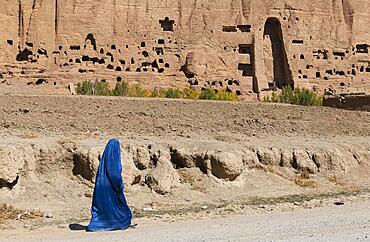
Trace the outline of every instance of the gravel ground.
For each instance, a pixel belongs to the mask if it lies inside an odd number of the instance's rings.
[[[147,220],[140,223],[138,227],[130,230],[104,233],[87,233],[83,231],[71,231],[67,229],[63,229],[58,231],[46,231],[23,234],[6,234],[0,235],[0,241],[68,241],[79,242],[87,241],[91,242],[112,241],[317,241],[370,241],[370,201],[360,203],[346,204],[341,206],[337,206],[292,212],[263,214],[261,215],[235,216],[224,218],[179,221],[174,223],[166,223]]]

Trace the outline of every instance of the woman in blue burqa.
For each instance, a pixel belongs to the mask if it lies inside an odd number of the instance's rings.
[[[124,192],[124,184],[122,178],[122,170],[120,144],[118,140],[113,139],[108,142],[101,160],[96,178],[95,186],[91,211],[92,218],[87,228],[88,231],[100,231],[123,230],[128,228],[131,224],[132,214],[130,208],[128,207]]]

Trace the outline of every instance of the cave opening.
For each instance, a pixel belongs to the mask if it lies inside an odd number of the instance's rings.
[[[264,47],[269,51],[265,51],[264,55],[265,69],[267,79],[273,83],[279,88],[288,85],[293,85],[291,71],[289,67],[287,56],[284,44],[284,40],[281,26],[280,21],[276,18],[268,18],[265,24],[264,31]]]

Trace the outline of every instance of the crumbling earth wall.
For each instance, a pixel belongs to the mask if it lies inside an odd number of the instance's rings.
[[[254,169],[268,171],[275,168],[287,169],[287,179],[295,174],[307,173],[317,176],[334,172],[349,173],[353,168],[369,167],[370,155],[370,150],[366,143],[355,147],[345,146],[338,144],[330,146],[310,147],[299,146],[282,148],[278,146],[260,145],[249,145],[243,149],[230,149],[232,145],[195,145],[172,142],[168,143],[147,143],[133,141],[122,146],[122,154],[123,176],[126,186],[130,187],[135,185],[147,187],[159,194],[168,194],[172,189],[181,185],[184,172],[196,170],[205,177],[212,179],[220,183],[240,184],[242,177],[248,176],[248,172]],[[0,178],[4,183],[1,188],[12,189],[22,183],[25,179],[32,180],[36,183],[51,182],[56,173],[60,176],[77,176],[88,182],[94,182],[100,159],[105,145],[99,140],[83,140],[78,143],[64,142],[48,142],[48,144],[33,144],[16,143],[0,146]],[[16,191],[22,194],[22,188]],[[13,187],[7,186],[13,182]],[[20,179],[15,182],[16,176]]]
[[[0,0],[2,7],[0,11],[0,85],[18,85],[20,90],[37,87],[45,92],[67,93],[68,84],[88,80],[104,80],[113,85],[118,81],[138,82],[151,88],[169,86],[201,88],[205,87],[226,88],[244,97],[253,97],[258,92],[289,84],[313,88],[319,91],[329,88],[341,93],[370,90],[369,42],[370,34],[365,26],[369,25],[370,2],[363,0],[317,0],[311,1],[277,0],[270,1],[242,0],[162,1],[98,0],[26,0],[12,1]]]

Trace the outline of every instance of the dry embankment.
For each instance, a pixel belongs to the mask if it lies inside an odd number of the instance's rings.
[[[0,202],[52,212],[62,220],[72,218],[87,219],[94,179],[100,157],[108,138],[117,137],[121,140],[122,148],[123,173],[130,203],[137,211],[148,206],[164,209],[202,203],[243,199],[247,197],[274,197],[300,194],[364,190],[369,189],[370,159],[370,113],[348,111],[325,108],[238,102],[233,103],[221,102],[177,100],[75,97],[59,96],[0,96],[0,132],[3,137],[0,141]]]

